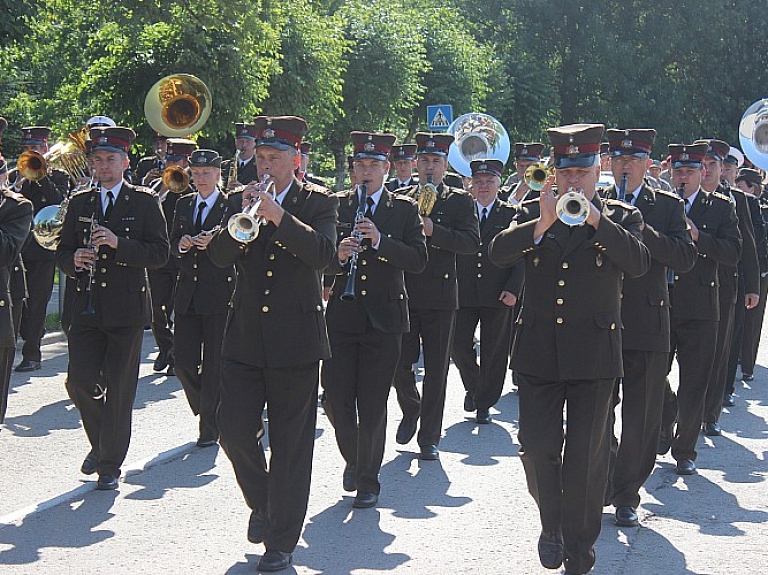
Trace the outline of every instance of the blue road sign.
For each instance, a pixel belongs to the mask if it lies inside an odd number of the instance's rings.
[[[446,131],[452,122],[453,118],[452,105],[431,105],[427,107],[427,122],[429,130],[434,132],[439,131]]]

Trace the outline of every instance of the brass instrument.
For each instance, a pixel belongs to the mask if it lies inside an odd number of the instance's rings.
[[[459,117],[449,126],[447,133],[453,135],[455,140],[449,148],[448,160],[451,166],[461,175],[467,177],[471,176],[470,162],[477,159],[497,159],[506,164],[511,150],[510,141],[507,131],[501,123],[490,115],[479,113],[468,113]]]
[[[530,190],[540,191],[544,186],[548,177],[554,174],[554,167],[549,167],[543,163],[537,162],[530,165],[526,170],[524,174],[524,180]]]
[[[19,157],[17,164],[17,168],[19,175],[28,180],[33,181],[39,181],[47,175],[48,171],[48,165],[45,156],[35,151],[29,150],[22,153]]]
[[[240,150],[238,148],[230,165],[227,181],[226,187],[229,189],[234,186],[238,183],[238,175]]]
[[[146,96],[144,106],[145,115],[150,126],[156,131],[168,137],[183,137],[200,130],[210,116],[212,101],[210,92],[205,84],[197,77],[187,74],[175,74],[164,77],[154,84]]]
[[[343,293],[341,294],[340,299],[344,301],[353,301],[356,299],[355,290],[355,284],[357,265],[358,251],[354,250],[349,257],[349,267],[346,285]],[[357,226],[364,217],[368,185],[366,181],[359,185],[360,191],[360,199],[355,218],[354,226]],[[353,237],[360,242],[362,238],[362,233],[358,231],[353,231]]]
[[[189,188],[190,180],[190,176],[186,169],[185,169],[180,166],[169,166],[163,171],[161,179],[163,184],[171,193],[180,194],[184,192]]]
[[[566,192],[559,197],[556,206],[557,217],[566,225],[573,227],[583,225],[586,221],[590,208],[590,202],[582,192],[578,191],[573,188],[569,188]]]
[[[253,241],[258,237],[261,226],[267,221],[262,217],[255,215],[261,203],[261,198],[255,200],[251,200],[251,205],[239,213],[232,215],[228,221],[227,228],[232,238],[241,243],[249,243]],[[260,186],[266,186],[265,192],[272,194],[273,199],[275,196],[275,188],[274,181],[266,182],[270,174],[265,174],[260,182]]]
[[[424,217],[430,216],[436,202],[438,193],[433,181],[432,174],[427,175],[427,182],[417,187],[410,195],[410,196],[416,200],[418,206],[419,214]]]

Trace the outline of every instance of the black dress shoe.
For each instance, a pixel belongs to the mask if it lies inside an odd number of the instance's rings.
[[[467,392],[464,399],[463,409],[467,412],[471,412],[477,410],[473,394]]]
[[[696,467],[694,461],[689,459],[683,459],[677,462],[676,471],[677,475],[692,475],[696,472]]]
[[[735,398],[733,394],[725,394],[723,400],[722,405],[725,407],[731,407],[735,406]]]
[[[670,426],[662,426],[660,433],[657,450],[657,455],[663,455],[669,452],[674,438],[674,422]]]
[[[538,551],[541,564],[548,569],[557,569],[562,565],[564,558],[564,549],[562,535],[560,532],[554,533],[547,533],[542,531],[538,543]]]
[[[114,490],[118,488],[119,484],[119,477],[107,474],[100,474],[98,480],[96,490]]]
[[[247,538],[249,542],[257,544],[263,542],[268,525],[267,517],[265,512],[253,510],[251,514],[248,525]]]
[[[160,352],[155,360],[153,364],[153,370],[157,372],[163,371],[169,365],[168,358],[168,354],[164,352]]]
[[[714,422],[705,422],[703,425],[703,430],[706,436],[721,436],[721,428],[718,423]]]
[[[357,487],[356,482],[356,466],[348,463],[345,467],[343,474],[343,490],[349,492],[356,491]]]
[[[433,444],[428,444],[426,445],[420,446],[420,453],[419,458],[422,460],[439,460],[439,452],[437,446]]]
[[[491,417],[489,413],[489,410],[485,409],[478,409],[476,415],[476,423],[481,424],[491,424]]]
[[[404,416],[398,427],[396,434],[396,443],[403,445],[409,443],[415,434],[417,429],[418,420],[418,416]]]
[[[357,493],[352,506],[355,508],[370,508],[375,506],[378,502],[378,494],[370,492],[365,492],[361,491]]]
[[[23,359],[16,367],[15,370],[17,372],[29,372],[41,369],[41,362],[39,361]]]
[[[92,475],[98,471],[99,462],[98,457],[91,452],[87,455],[82,464],[80,469],[83,474],[88,475]]]
[[[753,381],[754,377],[753,374],[742,374],[742,380],[745,382],[749,382]]]
[[[208,436],[200,436],[196,443],[197,446],[203,448],[212,446],[216,445],[218,441],[218,437]]]
[[[171,377],[175,376],[175,372],[174,367],[173,365],[169,365],[166,372],[166,376]]]
[[[290,565],[292,558],[292,554],[279,551],[271,550],[267,550],[260,560],[257,566],[257,570],[261,572],[277,572],[285,569]]]
[[[635,527],[639,525],[639,519],[635,509],[630,506],[620,506],[616,508],[615,515],[615,524],[624,527]]]

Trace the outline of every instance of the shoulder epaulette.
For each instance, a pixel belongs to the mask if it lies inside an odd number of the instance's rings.
[[[660,188],[652,188],[654,192],[657,196],[664,196],[668,197],[677,201],[682,201],[682,198],[675,192],[668,191]]]
[[[310,182],[301,182],[302,187],[306,190],[311,193],[319,193],[324,195],[329,196],[333,195],[333,192],[327,188]]]
[[[393,191],[395,192],[390,192],[392,196],[395,200],[405,201],[411,203],[411,204],[415,204],[417,203],[415,199],[410,196],[400,193],[397,191]]]
[[[710,193],[710,196],[726,202],[730,203],[734,200],[731,197],[727,196],[720,192],[716,191]]]
[[[154,196],[154,192],[151,188],[144,186],[138,185],[134,185],[136,186],[133,186],[134,191],[144,193],[149,195]]]
[[[71,193],[69,197],[72,198],[76,197],[93,192],[99,190],[95,186],[93,187],[87,188]]]
[[[5,197],[19,201],[24,201],[28,199],[20,193],[16,192],[11,188],[3,188],[2,190]]]

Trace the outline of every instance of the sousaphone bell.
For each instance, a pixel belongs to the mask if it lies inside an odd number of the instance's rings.
[[[210,92],[206,85],[197,77],[187,74],[175,74],[164,77],[153,85],[145,99],[144,107],[145,115],[149,124],[154,130],[167,137],[183,137],[200,130],[210,116],[212,104],[212,100]]]
[[[768,98],[763,98],[753,103],[745,112],[739,125],[739,138],[743,153],[754,165],[764,170],[768,170]]]
[[[448,159],[451,166],[461,175],[467,177],[471,176],[470,162],[477,159],[497,159],[506,164],[510,154],[510,141],[507,131],[501,123],[490,115],[474,112],[459,116],[449,127],[447,132],[454,136],[455,141],[450,145]]]

